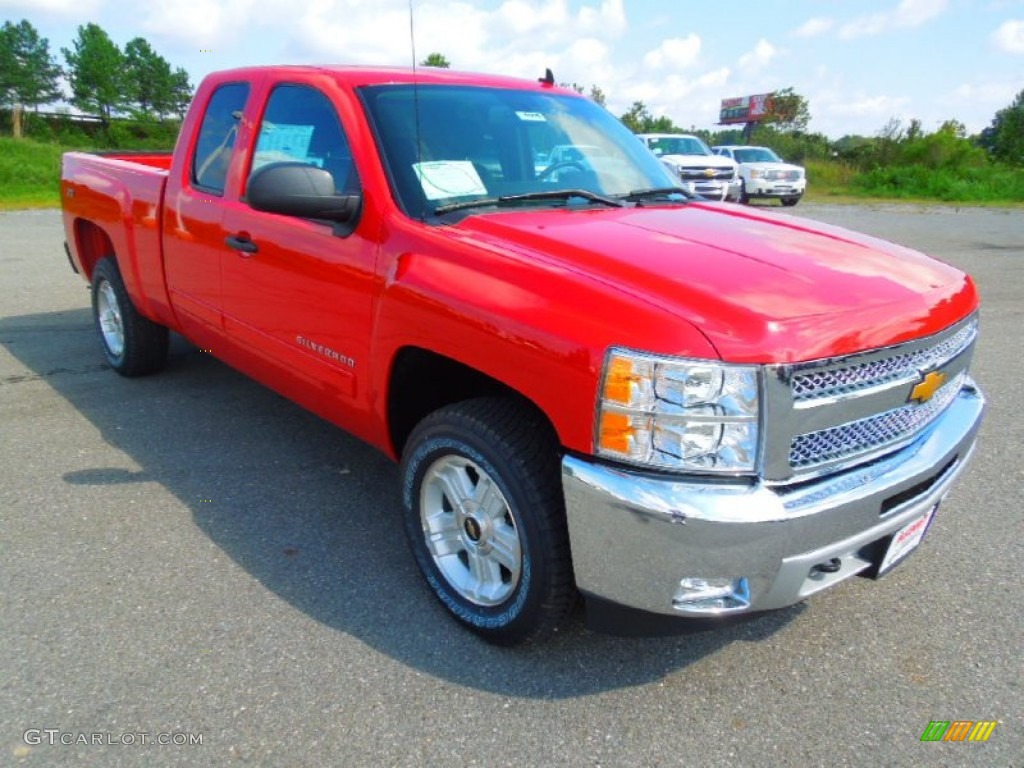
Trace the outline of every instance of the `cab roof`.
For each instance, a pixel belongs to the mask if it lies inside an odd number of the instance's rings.
[[[298,74],[313,74],[326,75],[353,87],[372,85],[397,84],[429,84],[474,85],[488,87],[555,92],[573,95],[579,95],[573,90],[532,80],[501,75],[470,72],[431,67],[392,67],[349,65],[275,65],[238,68],[214,73],[218,80],[231,79],[260,79]]]

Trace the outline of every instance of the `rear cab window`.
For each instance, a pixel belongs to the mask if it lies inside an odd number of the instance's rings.
[[[226,178],[244,107],[249,94],[250,87],[248,83],[228,83],[218,87],[211,97],[202,121],[192,160],[191,183],[204,191],[219,195],[223,194]]]

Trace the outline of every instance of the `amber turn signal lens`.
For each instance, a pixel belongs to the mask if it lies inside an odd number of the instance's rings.
[[[632,399],[632,386],[639,381],[639,377],[634,370],[632,361],[622,357],[612,357],[606,373],[603,394],[604,400],[628,405]]]
[[[605,412],[601,415],[600,432],[600,445],[605,450],[628,455],[630,451],[630,438],[633,434],[630,416],[614,412]]]

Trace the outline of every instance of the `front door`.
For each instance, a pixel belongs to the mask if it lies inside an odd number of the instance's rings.
[[[272,383],[312,409],[336,421],[345,422],[345,410],[360,393],[360,385],[369,378],[368,358],[376,247],[362,221],[349,234],[340,234],[332,224],[252,210],[244,200],[228,204],[222,224],[226,238],[222,287],[224,323],[227,334],[262,359],[269,377],[283,377]],[[269,163],[302,161],[330,171],[338,193],[357,194],[359,185],[348,141],[335,108],[323,92],[306,84],[283,84],[271,90],[253,149],[249,176]]]

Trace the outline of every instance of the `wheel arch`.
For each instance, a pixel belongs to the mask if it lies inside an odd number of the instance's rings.
[[[95,223],[83,218],[77,218],[74,223],[74,233],[75,245],[83,275],[90,282],[96,265],[103,257],[110,256],[117,262],[117,256],[111,239],[104,229]]]
[[[388,381],[387,408],[388,439],[394,456],[400,457],[411,433],[418,423],[429,414],[444,406],[479,397],[503,397],[520,402],[541,416],[550,429],[553,440],[558,441],[557,430],[548,415],[529,397],[505,383],[461,362],[422,347],[407,346],[398,350],[393,359]]]

